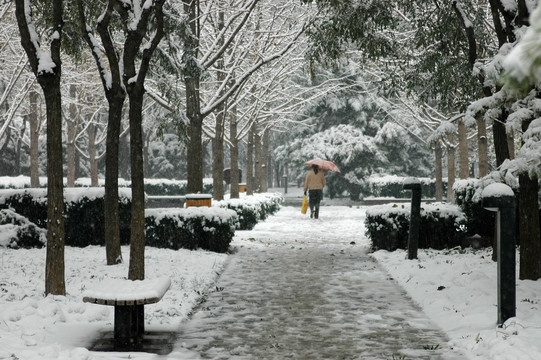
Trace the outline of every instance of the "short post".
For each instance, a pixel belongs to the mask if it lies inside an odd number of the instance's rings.
[[[498,325],[500,326],[508,319],[516,316],[516,229],[515,196],[513,191],[509,186],[499,183],[489,184],[483,191],[482,196],[482,204],[485,209],[496,212],[496,228],[497,258],[498,263],[497,268],[498,314]]]
[[[283,175],[282,179],[284,186],[283,184],[284,188],[284,194],[287,194],[288,186],[287,181],[288,183],[288,177],[287,175]]]
[[[408,178],[404,180],[403,189],[412,191],[411,212],[410,217],[410,221],[408,243],[408,259],[417,259],[417,253],[419,240],[420,228],[420,222],[421,218],[420,214],[421,202],[421,184],[419,179],[415,178]]]

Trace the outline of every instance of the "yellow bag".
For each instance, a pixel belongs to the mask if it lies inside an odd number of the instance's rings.
[[[305,195],[302,203],[301,213],[304,214],[308,213],[307,212],[308,205],[308,201],[306,196]]]

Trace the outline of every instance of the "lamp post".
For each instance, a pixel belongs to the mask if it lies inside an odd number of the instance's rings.
[[[410,221],[408,241],[408,259],[417,259],[417,254],[419,238],[420,228],[420,218],[421,196],[421,184],[419,179],[415,178],[405,178],[403,185],[403,189],[412,191],[411,212],[410,217]]]
[[[516,223],[515,196],[513,191],[509,186],[499,183],[489,184],[483,191],[482,196],[482,204],[485,209],[496,212],[496,224],[497,264],[498,312],[498,325],[500,326],[508,319],[516,316]]]

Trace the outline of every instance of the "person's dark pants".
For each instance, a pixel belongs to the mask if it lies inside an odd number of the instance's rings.
[[[317,219],[319,215],[320,202],[323,196],[323,191],[321,190],[309,190],[309,205],[311,213],[311,218],[312,216]]]

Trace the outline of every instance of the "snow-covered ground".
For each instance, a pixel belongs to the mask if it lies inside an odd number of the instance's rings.
[[[517,281],[517,317],[509,320],[502,329],[497,327],[496,265],[487,250],[451,250],[445,251],[419,250],[419,260],[406,260],[405,251],[394,252],[378,251],[372,255],[410,295],[433,321],[448,335],[451,345],[463,351],[472,359],[541,359],[541,281]],[[124,265],[105,266],[105,249],[98,247],[66,248],[66,280],[67,296],[53,296],[43,297],[45,250],[20,250],[0,249],[0,359],[73,359],[77,360],[130,358],[135,359],[156,359],[158,355],[142,353],[105,353],[89,352],[86,348],[99,331],[105,328],[112,329],[113,307],[82,303],[82,293],[106,278],[124,278],[128,271],[128,247],[123,247]],[[227,256],[203,251],[193,251],[146,248],[146,278],[169,276],[172,281],[171,288],[160,302],[145,307],[147,329],[177,330],[204,292],[213,288],[215,280],[224,267]],[[314,221],[325,221],[325,214],[331,212],[345,220],[354,212],[357,217],[350,219],[350,226],[362,230],[365,209],[361,207],[331,206],[322,209],[321,220],[311,220],[294,207],[282,207],[280,215],[298,218],[298,225],[290,231],[310,232]],[[257,241],[258,227],[272,228],[279,217],[275,215],[251,231],[238,231],[232,246],[242,246],[248,241]],[[369,242],[360,230],[352,241],[368,251]],[[265,242],[272,238],[274,232],[264,230]],[[340,227],[348,226],[347,221],[341,220]],[[289,241],[281,237],[278,241]]]

